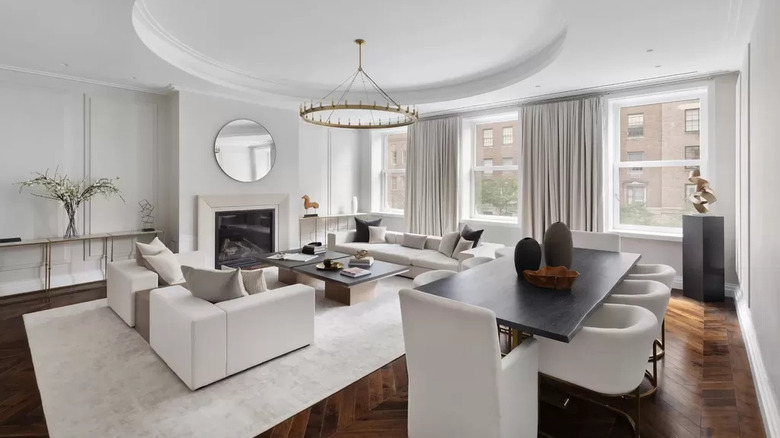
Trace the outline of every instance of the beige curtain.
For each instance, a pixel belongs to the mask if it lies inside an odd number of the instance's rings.
[[[522,225],[526,233],[541,241],[547,226],[561,220],[574,230],[597,231],[602,230],[602,110],[600,97],[581,99],[525,106],[521,108],[523,169],[522,174]]]
[[[442,235],[442,233],[457,230],[457,171],[460,124],[458,116],[440,119],[420,121],[409,127],[406,176],[405,225],[408,232],[430,235]]]

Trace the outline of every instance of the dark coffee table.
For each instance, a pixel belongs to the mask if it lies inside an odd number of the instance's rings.
[[[387,278],[408,271],[408,266],[399,265],[391,263],[375,260],[372,266],[364,269],[370,270],[371,274],[363,277],[353,278],[343,275],[338,271],[318,270],[314,264],[302,265],[292,268],[293,272],[320,280],[325,281],[325,297],[349,305],[353,305],[373,298],[376,294],[377,282],[382,279]],[[346,260],[341,260],[346,266]]]
[[[282,260],[267,258],[278,253],[270,253],[264,254],[258,257],[259,261],[263,264],[278,267],[279,269],[279,276],[278,280],[283,283],[290,284],[295,284],[299,282],[296,273],[292,271],[297,267],[309,265],[316,265],[326,259],[344,259],[352,257],[351,255],[328,250],[325,253],[318,255],[313,259],[304,262],[302,261]],[[283,252],[290,254],[300,254],[302,249],[292,249]],[[341,261],[346,265],[346,260]]]

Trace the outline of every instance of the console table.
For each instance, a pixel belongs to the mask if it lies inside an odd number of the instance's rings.
[[[126,231],[84,235],[72,238],[67,238],[57,237],[37,239],[25,240],[14,242],[0,243],[0,250],[10,248],[15,248],[27,246],[40,246],[43,250],[43,254],[44,290],[51,290],[52,247],[58,244],[78,242],[87,243],[94,240],[101,240],[103,244],[103,251],[102,262],[104,278],[108,261],[113,261],[114,253],[114,240],[117,238],[123,238],[154,235],[155,236],[162,234],[162,230],[144,231]]]
[[[334,219],[336,222],[335,232],[341,230],[341,219],[346,219],[347,224],[345,229],[350,229],[349,220],[351,218],[368,215],[368,213],[349,213],[345,214],[341,214],[321,216],[317,216],[303,217],[299,218],[299,248],[310,242],[304,242],[304,234],[311,237],[313,234],[313,240],[317,241],[321,225],[323,225],[322,230],[324,234],[321,242],[325,243],[327,236],[327,232],[331,230],[330,225]],[[313,232],[304,233],[304,226],[315,228]]]

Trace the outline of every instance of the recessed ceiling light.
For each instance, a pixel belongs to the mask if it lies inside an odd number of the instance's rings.
[[[661,65],[655,65],[655,68],[659,68],[663,66]]]
[[[654,49],[650,48],[651,49],[647,49],[646,52],[649,53],[654,51]]]
[[[64,68],[68,68],[69,66],[69,64],[67,63],[61,63],[61,66]]]
[[[535,85],[535,88],[541,88],[541,85]]]
[[[136,76],[132,76],[132,80],[137,80],[137,77]]]

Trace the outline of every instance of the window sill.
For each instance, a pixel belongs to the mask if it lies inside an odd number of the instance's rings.
[[[619,235],[623,238],[641,239],[661,241],[682,242],[682,234],[674,233],[666,233],[643,231],[612,230],[608,232],[620,234]]]
[[[404,213],[402,212],[387,212],[377,211],[373,211],[369,213],[368,214],[368,215],[375,216],[393,218],[404,218]]]
[[[517,218],[498,219],[484,218],[469,218],[461,219],[461,222],[476,224],[480,224],[492,226],[515,227],[519,227],[519,223],[517,222]]]

